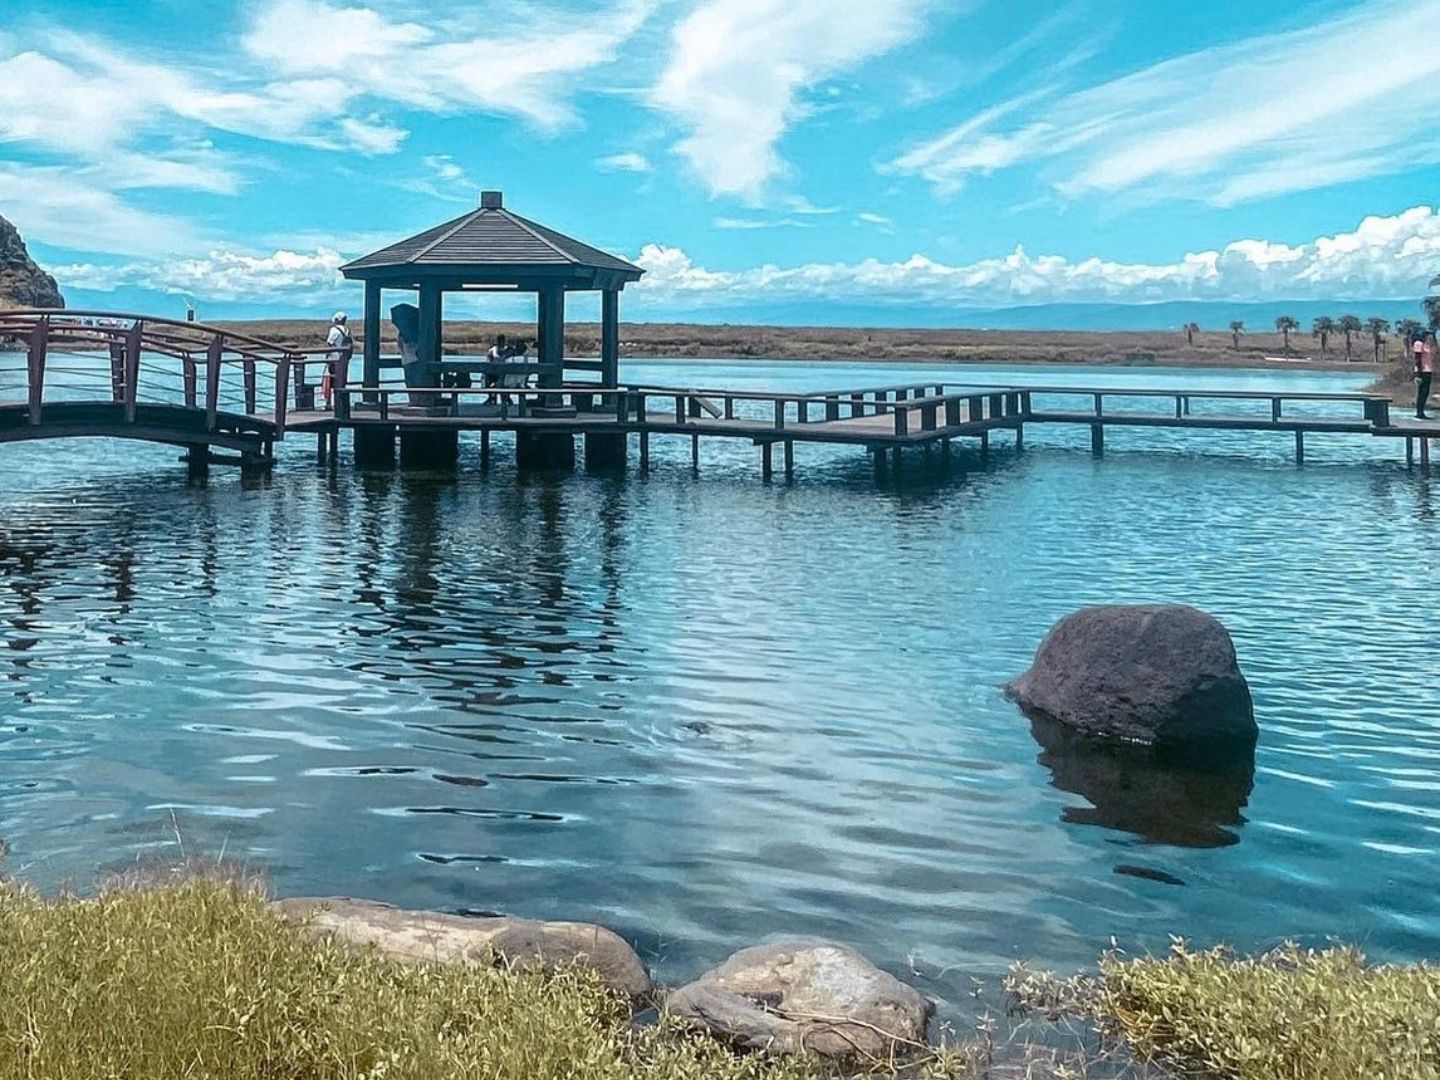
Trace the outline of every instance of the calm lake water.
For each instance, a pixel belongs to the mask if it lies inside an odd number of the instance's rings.
[[[687,442],[658,440],[649,477],[516,479],[504,439],[487,475],[468,441],[458,476],[317,470],[310,439],[285,445],[273,479],[246,483],[225,470],[193,486],[170,449],[101,443],[0,446],[0,832],[12,848],[6,868],[51,887],[184,850],[247,860],[285,894],[356,894],[419,907],[601,920],[635,940],[662,980],[676,981],[771,933],[820,934],[846,940],[960,1010],[971,976],[995,975],[1019,957],[1062,969],[1087,965],[1112,934],[1129,947],[1161,947],[1170,932],[1252,948],[1341,937],[1391,959],[1440,956],[1440,695],[1437,691],[1436,487],[1400,463],[1400,445],[1351,437],[1312,437],[1303,470],[1285,436],[1112,431],[1105,460],[1090,458],[1087,432],[1034,428],[1020,457],[999,437],[988,466],[962,450],[952,474],[877,488],[863,452],[799,447],[794,485],[761,483],[755,447],[707,442],[699,480],[690,477]],[[998,685],[1023,669],[1053,620],[1088,602],[1185,601],[1215,612],[1233,630],[1263,729],[1253,778],[1217,782],[1048,757]],[[645,383],[818,389],[918,380],[1354,390],[1367,375],[628,363],[624,376]]]

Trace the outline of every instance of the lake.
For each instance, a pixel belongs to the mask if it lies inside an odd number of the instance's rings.
[[[226,470],[193,484],[171,449],[97,442],[0,446],[0,832],[11,848],[5,869],[52,888],[153,858],[219,854],[263,870],[280,894],[353,894],[419,907],[602,921],[634,940],[662,981],[675,982],[772,933],[843,939],[959,1011],[973,976],[995,976],[1016,959],[1065,970],[1090,964],[1112,935],[1128,948],[1163,948],[1170,933],[1250,948],[1345,939],[1386,960],[1439,956],[1440,706],[1436,674],[1436,490],[1389,440],[1312,435],[1303,469],[1284,435],[1112,430],[1103,461],[1090,457],[1088,431],[1033,427],[1019,457],[1001,435],[987,464],[962,447],[948,476],[913,467],[904,485],[877,484],[862,451],[799,446],[795,483],[762,484],[754,446],[707,441],[699,479],[690,476],[688,441],[656,439],[648,477],[516,477],[505,438],[487,474],[470,438],[455,476],[317,469],[311,439],[283,443],[273,478],[244,481]],[[1252,784],[1086,766],[1047,756],[999,685],[1024,669],[1050,624],[1085,603],[1192,602],[1229,625],[1254,692],[1261,732]],[[920,381],[1358,391],[1368,374],[629,362],[623,377],[643,383],[796,390]]]

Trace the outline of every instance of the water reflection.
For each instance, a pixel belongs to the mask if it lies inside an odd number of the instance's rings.
[[[1225,763],[1203,764],[1161,759],[1149,748],[1096,745],[1095,741],[1081,738],[1053,721],[1035,717],[1031,722],[1033,736],[1043,749],[1036,760],[1050,771],[1054,787],[1086,798],[1090,807],[1066,807],[1061,818],[1069,824],[1091,825],[1132,834],[1147,842],[1191,848],[1212,848],[1238,844],[1245,819],[1242,813],[1253,790],[1255,771],[1253,754]]]

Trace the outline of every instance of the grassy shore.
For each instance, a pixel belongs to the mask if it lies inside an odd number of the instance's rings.
[[[1360,335],[1353,341],[1353,362],[1346,362],[1343,338],[1332,339],[1325,354],[1309,336],[1292,335],[1289,354],[1280,334],[1258,332],[1242,336],[1236,349],[1229,332],[1200,332],[1191,344],[1183,332],[1093,332],[867,329],[645,323],[621,325],[622,354],[631,357],[861,361],[923,363],[1078,363],[1104,365],[1150,365],[1184,367],[1298,367],[1318,369],[1373,368],[1373,343]],[[471,354],[487,349],[498,333],[534,340],[534,325],[516,323],[446,322],[444,347],[451,352]],[[274,320],[221,324],[262,338],[308,345],[320,345],[328,325],[323,321]],[[599,355],[599,326],[580,323],[567,326],[566,354],[577,356]],[[393,326],[382,323],[382,339],[387,349],[394,349]],[[1399,344],[1387,343],[1392,357],[1398,353]]]
[[[744,1056],[658,1012],[653,1022],[638,1023],[630,1005],[581,968],[540,976],[497,968],[407,964],[317,938],[277,915],[252,885],[200,877],[144,888],[113,888],[89,900],[45,898],[12,883],[0,891],[0,1079],[75,1080],[130,1077],[152,1080],[573,1080],[814,1080],[839,1074],[813,1061]],[[1177,947],[1170,956],[1132,960],[1107,955],[1096,974],[1063,981],[1021,974],[1010,985],[1016,1007],[1087,1018],[1097,1038],[1089,1052],[1059,1064],[1038,1045],[999,1055],[982,1040],[944,1051],[918,1050],[914,1062],[875,1062],[865,1075],[960,1080],[999,1077],[1200,1076],[1238,1080],[1434,1080],[1440,1076],[1440,970],[1427,967],[1371,967],[1349,949],[1310,952],[1288,949],[1253,959]]]

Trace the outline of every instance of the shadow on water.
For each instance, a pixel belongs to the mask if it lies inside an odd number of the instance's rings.
[[[1032,718],[1032,734],[1043,749],[1036,760],[1050,771],[1054,788],[1086,798],[1089,807],[1066,807],[1061,819],[1068,824],[1097,826],[1135,835],[1144,842],[1191,848],[1212,848],[1239,844],[1243,813],[1254,785],[1253,753],[1226,763],[1198,763],[1164,759],[1148,748],[1102,746],[1078,736],[1051,720]]]

